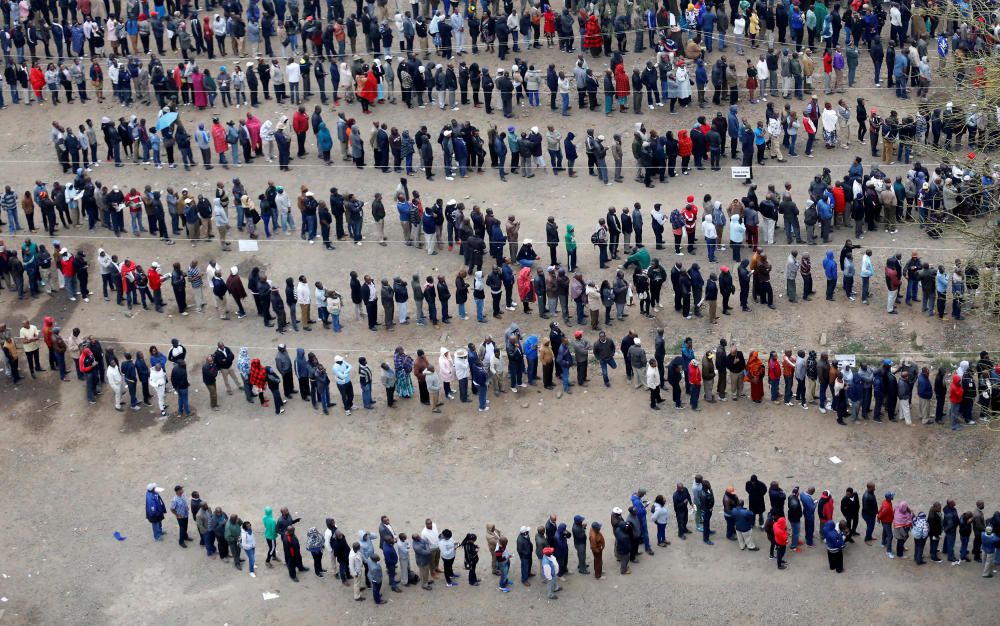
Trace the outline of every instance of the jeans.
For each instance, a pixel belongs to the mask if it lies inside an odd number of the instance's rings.
[[[948,561],[953,562],[958,561],[954,552],[954,549],[956,541],[956,536],[955,532],[945,533],[944,544],[944,553],[946,554]]]
[[[190,407],[188,403],[188,397],[189,389],[177,389],[178,399],[178,415],[190,415],[191,413]]]
[[[885,548],[886,552],[891,552],[892,546],[892,522],[882,522],[882,530],[881,545]]]
[[[244,552],[247,558],[250,573],[254,573],[255,563],[255,548],[249,548],[244,550]]]
[[[712,514],[712,510],[702,511],[703,539],[704,542],[709,542],[711,533],[710,528],[710,521]]]
[[[508,577],[510,564],[508,560],[498,563],[498,565],[500,572],[500,576],[499,587],[507,587],[511,584]],[[480,388],[485,390],[485,384]]]
[[[363,403],[364,408],[371,408],[374,404],[372,397],[372,387],[370,383],[362,383],[361,387]]]
[[[600,361],[601,372],[603,380],[606,386],[610,386],[610,383],[608,375],[608,368],[615,369],[617,368],[616,361],[613,358],[609,359]]]
[[[873,540],[873,533],[875,525],[876,518],[874,515],[870,515],[862,514],[862,518],[863,518],[866,524],[866,530],[864,540],[867,542]]]
[[[914,548],[914,562],[918,564],[922,564],[925,562],[923,557],[924,549],[927,540],[926,536],[925,538],[914,539],[915,550]]]
[[[151,522],[152,529],[154,540],[159,541],[163,534],[162,521],[158,521],[156,522]]]

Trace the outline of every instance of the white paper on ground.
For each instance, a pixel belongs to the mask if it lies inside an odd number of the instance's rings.
[[[842,463],[842,461],[839,457],[835,456],[833,456],[828,459],[833,463],[838,464]]]
[[[246,240],[240,239],[238,246],[239,251],[244,252],[254,252],[259,250],[258,243],[256,240]]]

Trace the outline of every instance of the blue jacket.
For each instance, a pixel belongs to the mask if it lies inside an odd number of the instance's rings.
[[[146,493],[146,518],[151,522],[159,522],[163,520],[166,510],[165,506],[159,494],[154,490],[148,490]]]
[[[919,398],[926,399],[931,399],[933,395],[933,384],[927,376],[922,373],[918,376],[917,383],[917,394]]]
[[[636,512],[637,517],[641,520],[645,519],[647,514],[646,508],[641,499],[637,494],[631,494],[631,502]]]
[[[745,507],[736,507],[730,512],[734,520],[735,529],[740,532],[749,532],[754,527],[755,515]]]
[[[737,114],[737,106],[731,104],[727,118],[727,131],[730,137],[736,139],[739,135],[739,131],[741,124]]]
[[[816,504],[811,495],[803,491],[798,495],[802,504],[803,514],[803,518],[811,520],[814,518],[816,508]]]
[[[837,528],[835,522],[831,520],[824,523],[822,527],[821,532],[829,552],[837,552],[842,550],[845,545],[845,540]]]
[[[825,193],[817,202],[817,212],[821,220],[833,220],[833,214],[832,203]]]
[[[824,269],[825,275],[828,280],[835,280],[837,277],[837,263],[834,257],[833,251],[827,251],[826,256],[822,264]]]
[[[522,346],[526,359],[533,359],[537,360],[538,356],[538,337],[535,335],[531,335],[523,342]]]

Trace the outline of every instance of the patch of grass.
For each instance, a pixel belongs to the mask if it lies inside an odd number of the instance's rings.
[[[868,353],[870,352],[865,344],[860,341],[854,340],[841,345],[835,351],[836,354],[851,354]]]

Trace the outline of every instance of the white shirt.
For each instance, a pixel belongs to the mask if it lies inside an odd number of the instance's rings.
[[[296,83],[300,82],[301,74],[301,70],[299,64],[291,62],[286,65],[286,75],[288,83]]]
[[[733,21],[734,35],[741,35],[745,32],[746,21],[743,17],[739,17]]]
[[[306,305],[311,304],[311,290],[308,283],[299,281],[296,286],[296,298],[299,304]]]
[[[161,369],[158,372],[155,368],[150,370],[149,383],[154,387],[165,387],[166,381],[166,371]]]
[[[425,527],[421,532],[421,537],[428,542],[432,549],[439,547],[439,538],[438,540],[439,533],[436,524],[432,523],[432,525],[429,529]]]

